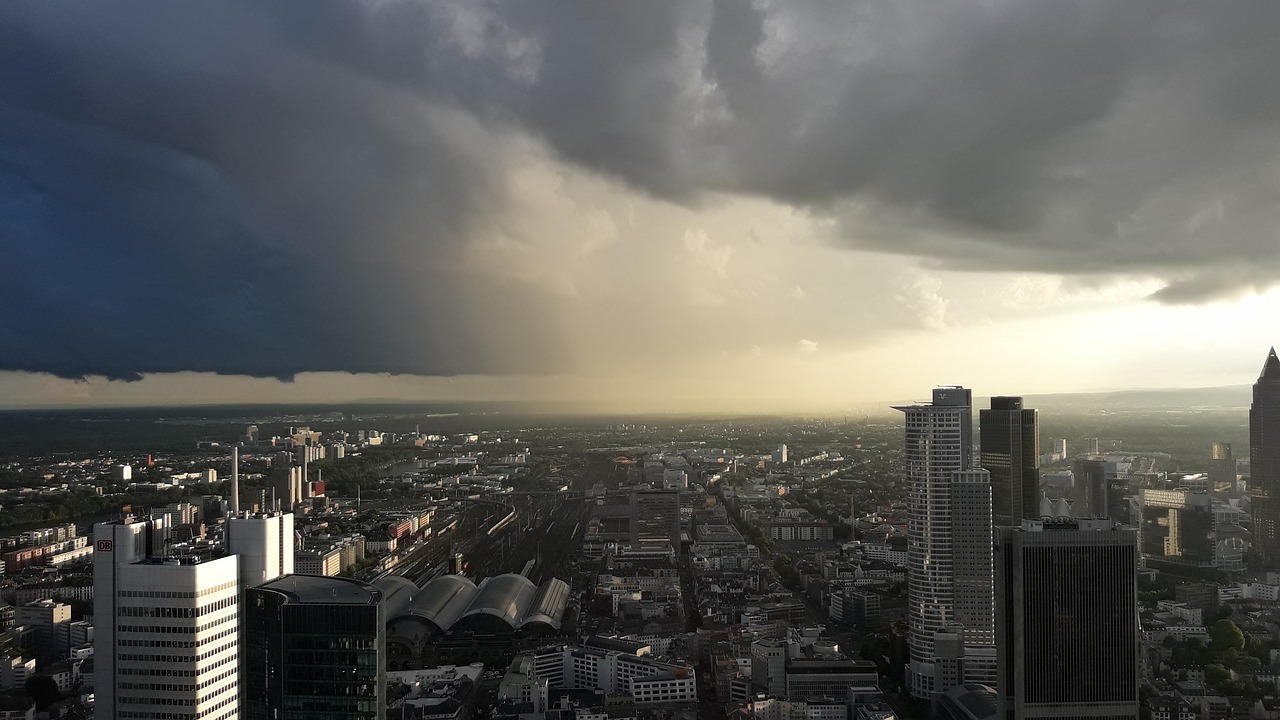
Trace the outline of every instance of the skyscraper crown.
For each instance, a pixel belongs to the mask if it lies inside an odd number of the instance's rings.
[[[1280,381],[1280,357],[1278,357],[1274,347],[1272,347],[1266,360],[1261,374],[1259,380],[1267,379]]]

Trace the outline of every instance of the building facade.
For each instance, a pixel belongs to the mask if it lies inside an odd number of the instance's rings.
[[[906,673],[908,688],[914,697],[930,699],[947,689],[940,680],[935,635],[960,624],[956,591],[959,586],[965,614],[972,626],[964,628],[979,644],[993,635],[990,626],[976,603],[990,588],[991,576],[988,568],[984,577],[974,575],[990,565],[991,537],[989,473],[972,465],[972,391],[959,387],[935,388],[931,404],[898,407],[905,415],[905,439],[903,473],[908,495],[908,637],[909,658]],[[974,517],[960,517],[955,510],[958,499]],[[987,503],[985,511],[979,506],[984,495]],[[963,553],[957,569],[957,551]]]
[[[1264,368],[1253,388],[1253,397],[1250,409],[1250,470],[1249,489],[1252,496],[1252,509],[1254,520],[1254,547],[1269,568],[1280,566],[1280,359],[1272,347],[1264,364]]]
[[[122,720],[232,720],[239,717],[240,699],[239,563],[235,555],[208,560],[195,555],[174,554],[165,544],[164,518],[141,521],[128,517],[118,522],[100,523],[94,527],[95,715]]]
[[[1039,518],[1039,505],[1040,459],[1037,410],[1023,407],[1022,397],[993,397],[990,402],[991,408],[980,411],[980,466],[990,472],[993,523],[997,526],[1018,525],[1022,520]]]
[[[1136,579],[1138,557],[1136,532],[1109,519],[1025,521],[1019,528],[1001,528],[996,554],[998,684],[997,699],[1001,719],[1101,717],[1118,719],[1138,717],[1138,647],[1140,634]]]
[[[386,685],[385,616],[382,591],[374,586],[343,578],[290,575],[245,591],[245,718],[266,720],[382,720],[386,715]]]

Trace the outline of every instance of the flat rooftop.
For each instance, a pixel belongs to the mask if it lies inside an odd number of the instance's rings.
[[[290,603],[305,604],[337,604],[376,605],[383,597],[382,591],[371,585],[347,578],[295,574],[282,577],[257,587],[287,595]]]

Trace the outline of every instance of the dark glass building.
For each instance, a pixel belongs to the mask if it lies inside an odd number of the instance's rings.
[[[1023,409],[1021,397],[991,397],[991,409],[980,410],[980,466],[988,471],[991,477],[993,526],[1016,526],[1024,519],[1034,519],[1040,516],[1039,487],[1040,479],[1038,421],[1036,409]]]
[[[1126,518],[1113,516],[1109,496],[1109,490],[1105,460],[1094,458],[1082,458],[1074,461],[1073,470],[1075,493],[1075,504],[1073,512],[1083,517],[1106,517],[1125,522]]]
[[[1136,532],[1111,520],[1096,519],[1025,521],[1021,527],[1000,527],[995,555],[997,610],[997,701],[1001,720],[1054,717],[1138,718],[1138,651],[1139,631],[1136,574],[1138,557]]]
[[[345,578],[291,575],[246,590],[244,705],[244,717],[253,720],[381,720],[385,719],[385,621],[382,591],[376,587]]]
[[[1280,565],[1280,358],[1273,347],[1270,351],[1259,379],[1253,386],[1253,399],[1250,409],[1250,474],[1249,487],[1252,498],[1252,513],[1254,520],[1254,545],[1268,567]]]

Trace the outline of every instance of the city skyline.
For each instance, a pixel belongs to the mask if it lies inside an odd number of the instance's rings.
[[[564,401],[592,411],[829,411],[904,398],[935,381],[1021,394],[1236,384],[1253,373],[1256,354],[1276,341],[1257,330],[1280,311],[1275,162],[1265,153],[1280,133],[1270,73],[1280,51],[1256,36],[1280,9],[1258,4],[1225,12],[1156,3],[1043,6],[998,3],[940,8],[674,3],[578,8],[392,2],[327,6],[230,3],[160,13],[145,4],[74,8],[21,3],[0,8],[0,33],[11,59],[0,73],[8,110],[0,119],[0,202],[8,272],[0,272],[0,404],[21,407],[332,401],[364,399]],[[1045,357],[1035,364],[983,351],[1014,339]]]

